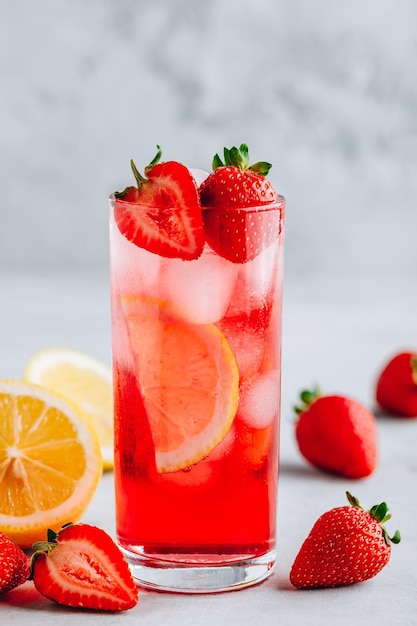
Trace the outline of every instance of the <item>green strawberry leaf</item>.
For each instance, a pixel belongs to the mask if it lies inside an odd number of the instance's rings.
[[[249,167],[250,170],[265,176],[267,175],[272,166],[273,165],[267,162],[262,161],[254,164]]]
[[[216,153],[213,158],[212,165],[212,167],[213,171],[214,171],[220,167],[222,167],[224,166],[224,162],[220,159],[219,155]]]
[[[400,531],[396,530],[393,536],[390,538],[387,532],[383,525],[387,521],[391,518],[391,514],[388,513],[388,508],[387,503],[383,502],[379,504],[372,506],[368,512],[381,524],[382,529],[384,538],[387,544],[391,543],[396,544],[400,543],[401,539]],[[346,494],[348,500],[351,505],[359,508],[364,509],[360,504],[358,499],[347,491]]]
[[[322,395],[321,389],[317,386],[311,390],[303,390],[300,394],[301,406],[294,406],[294,410],[297,415],[299,415],[305,411],[308,407]]]
[[[155,156],[152,160],[144,169],[145,175],[153,168],[153,166],[159,163],[162,156],[162,151],[159,145],[157,145],[157,152]]]
[[[415,385],[417,385],[417,354],[413,354],[411,357],[411,358],[412,378]]]
[[[229,150],[226,147],[224,150],[224,156],[226,165],[231,165],[237,167],[242,170],[245,170],[249,168],[249,155],[248,146],[245,144],[240,144],[242,145],[238,148],[234,146]]]
[[[213,158],[212,165],[213,172],[220,167],[227,166],[231,166],[236,167],[244,171],[249,170],[257,173],[266,176],[273,165],[264,161],[260,161],[252,165],[249,165],[249,151],[247,143],[242,143],[238,149],[235,145],[229,149],[224,147],[223,151],[224,157],[224,162],[217,153]]]

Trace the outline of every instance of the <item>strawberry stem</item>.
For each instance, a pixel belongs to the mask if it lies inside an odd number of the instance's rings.
[[[216,152],[212,162],[212,167],[213,171],[219,168],[219,167],[230,166],[236,167],[244,171],[247,170],[253,171],[264,176],[267,175],[272,166],[271,164],[263,161],[258,162],[252,165],[249,165],[249,150],[246,143],[242,143],[238,148],[234,146],[229,149],[225,147],[223,152],[224,154],[224,162]]]
[[[294,406],[294,410],[297,415],[299,415],[305,411],[308,407],[322,395],[320,389],[317,385],[313,390],[303,390],[300,394],[301,406]]]
[[[50,554],[55,547],[56,547],[58,543],[57,539],[60,531],[57,532],[49,528],[47,530],[47,541],[40,541],[33,543],[32,547],[33,553],[30,559],[30,575],[29,580],[33,580],[32,579],[34,564],[37,558],[42,554]],[[71,521],[62,526],[60,530],[73,525]]]
[[[55,531],[49,528],[48,527],[47,534],[47,541],[51,543],[56,543],[58,535]]]
[[[372,506],[370,510],[368,511],[381,525],[384,538],[387,544],[391,543],[393,544],[397,544],[401,541],[401,537],[400,533],[397,529],[391,538],[387,532],[383,525],[387,521],[391,519],[391,515],[388,511],[387,503],[383,502],[379,504]],[[351,492],[346,491],[346,495],[348,500],[351,505],[357,507],[361,509],[364,509],[360,504],[358,499],[350,493]]]
[[[135,178],[137,185],[139,190],[143,183],[147,182],[147,178],[141,175],[134,162],[132,158],[130,161],[131,168]],[[162,155],[162,151],[159,145],[157,145],[157,153],[148,165],[144,169],[145,176],[155,165],[159,163]]]
[[[145,167],[144,171],[145,175],[157,164],[159,163],[162,156],[162,151],[159,145],[157,145],[157,152],[155,156],[149,164]]]
[[[136,166],[132,158],[130,161],[131,168],[135,178],[137,184],[138,190],[142,185],[147,179],[141,175]]]
[[[413,354],[411,357],[412,381],[413,379],[414,384],[417,385],[417,354]]]
[[[242,144],[238,149],[234,146],[229,150],[226,148],[224,148],[224,152],[225,164],[234,166],[240,169],[244,170],[248,169],[249,165],[249,156],[248,147],[246,144]]]

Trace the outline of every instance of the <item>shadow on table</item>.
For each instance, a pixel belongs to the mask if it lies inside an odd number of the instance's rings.
[[[297,462],[282,460],[280,463],[280,476],[284,475],[293,478],[314,481],[323,481],[323,477],[330,481],[339,482],[344,478],[341,476],[327,472],[322,471],[309,464],[304,464]]]
[[[61,614],[62,615],[66,614],[68,620],[71,613],[75,615],[78,613],[93,614],[97,612],[81,607],[70,607],[59,604],[41,595],[37,590],[32,581],[28,581],[5,594],[1,597],[2,604],[21,609],[26,609],[51,613]],[[99,615],[114,614],[116,612],[109,611],[100,611]]]

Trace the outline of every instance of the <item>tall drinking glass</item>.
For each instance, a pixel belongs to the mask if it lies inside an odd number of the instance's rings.
[[[280,196],[275,204],[238,210],[248,221],[258,211],[274,212],[278,226],[274,242],[251,261],[236,264],[218,255],[206,244],[200,258],[191,261],[160,256],[133,244],[121,234],[114,218],[114,201],[111,197],[110,231],[113,363],[115,403],[115,480],[117,540],[139,585],[154,589],[187,592],[216,592],[245,587],[265,579],[272,571],[276,554],[276,503],[278,472],[281,356],[281,300],[283,269],[283,229],[285,200]]]

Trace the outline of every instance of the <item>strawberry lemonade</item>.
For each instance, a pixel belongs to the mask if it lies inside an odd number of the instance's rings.
[[[281,340],[281,306],[284,200],[265,177],[271,165],[263,162],[250,166],[246,143],[237,148],[224,149],[224,161],[216,154],[211,175],[189,169],[177,161],[161,162],[161,150],[141,175],[132,161],[136,185],[110,196],[110,221],[113,366],[115,405],[115,471],[117,539],[139,584],[156,589],[189,592],[206,592],[240,588],[261,581],[271,573],[275,558],[276,496],[278,471]]]

